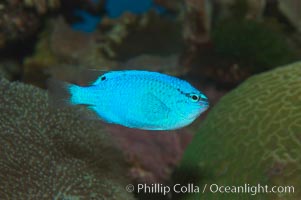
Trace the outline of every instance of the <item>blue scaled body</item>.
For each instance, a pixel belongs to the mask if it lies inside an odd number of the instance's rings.
[[[69,103],[73,105],[85,105],[96,113],[100,118],[107,122],[122,125],[127,127],[148,130],[168,130],[177,129],[188,125],[194,121],[199,115],[207,109],[209,105],[207,97],[201,92],[185,81],[174,77],[156,72],[130,70],[125,71],[116,71],[108,72],[100,76],[95,82],[88,86],[81,86],[70,84],[66,86],[70,96]]]

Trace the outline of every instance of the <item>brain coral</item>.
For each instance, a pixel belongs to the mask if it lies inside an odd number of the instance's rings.
[[[35,87],[19,83],[12,83],[0,78],[0,196],[0,200],[13,199],[21,200],[26,199],[38,200],[47,199],[57,200],[104,199],[135,199],[123,189],[128,182],[124,175],[126,172],[126,165],[122,158],[121,153],[116,149],[108,136],[104,133],[102,128],[97,122],[85,121],[80,120],[75,112],[69,109],[53,110],[48,106],[48,100],[47,93]]]
[[[180,168],[182,172],[186,170],[186,174],[192,170],[196,170],[194,176],[198,178],[197,182],[202,190],[204,184],[208,184],[207,191],[203,194],[197,194],[185,197],[184,199],[265,199],[297,200],[301,198],[301,77],[301,61],[287,66],[281,67],[269,72],[260,74],[252,77],[231,92],[224,96],[214,109],[211,111],[185,153]],[[261,189],[260,194],[253,195],[249,194],[225,194],[218,192],[214,193],[210,192],[209,188],[210,184],[216,184],[226,186],[243,186],[248,183],[250,186],[260,184],[264,186],[268,185],[269,189],[274,186],[294,186],[294,192],[264,194]],[[278,190],[284,191],[283,187]]]

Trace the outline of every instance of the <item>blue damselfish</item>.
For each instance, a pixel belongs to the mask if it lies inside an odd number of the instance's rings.
[[[66,100],[70,105],[85,105],[96,113],[99,118],[107,122],[122,125],[127,127],[148,130],[169,130],[181,128],[190,124],[203,112],[209,107],[208,99],[204,94],[185,81],[178,78],[156,72],[133,70],[126,70],[124,71],[113,71],[105,73],[97,78],[97,80],[90,85],[86,86],[80,86],[66,83],[64,87],[69,94]]]

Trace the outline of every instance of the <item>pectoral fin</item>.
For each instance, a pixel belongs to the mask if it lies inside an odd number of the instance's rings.
[[[170,109],[157,97],[154,95],[150,93],[147,93],[143,96],[141,104],[143,113],[145,118],[150,121],[157,121],[162,120],[168,118],[169,112],[170,114]]]

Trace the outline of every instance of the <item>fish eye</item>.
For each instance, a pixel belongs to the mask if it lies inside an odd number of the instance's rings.
[[[191,100],[194,102],[198,102],[200,98],[198,95],[194,94],[190,95]]]

